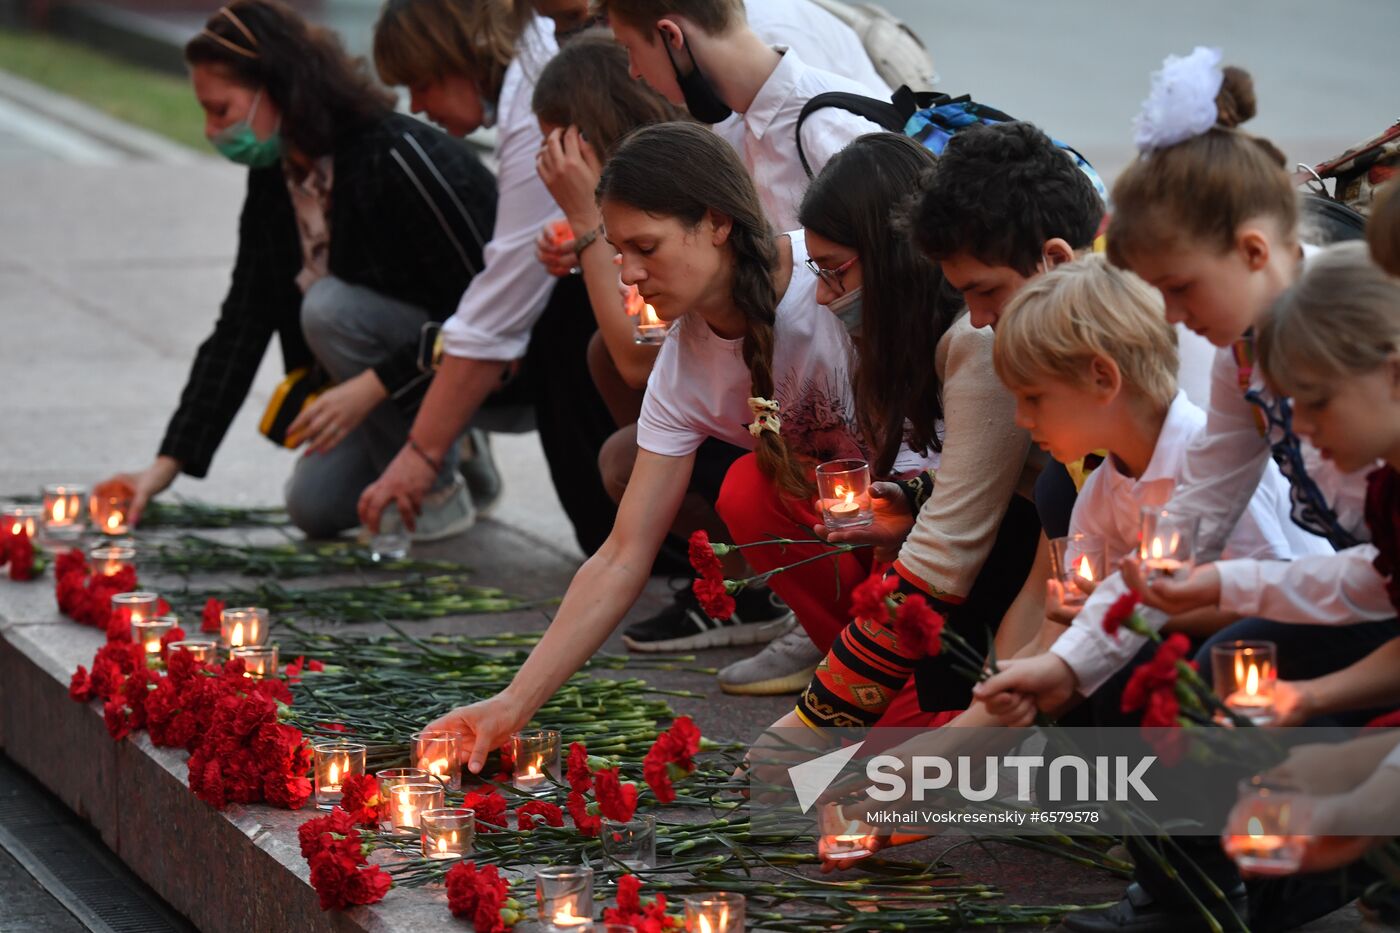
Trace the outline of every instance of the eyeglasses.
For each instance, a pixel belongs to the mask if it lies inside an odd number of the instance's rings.
[[[833,269],[824,269],[818,266],[814,260],[810,257],[805,260],[807,268],[830,287],[839,293],[844,294],[845,288],[840,277],[857,262],[858,257],[853,257]]]

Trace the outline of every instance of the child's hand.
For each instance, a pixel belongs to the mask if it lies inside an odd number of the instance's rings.
[[[1196,566],[1185,579],[1173,579],[1163,576],[1148,584],[1145,569],[1136,555],[1124,559],[1120,566],[1124,582],[1137,594],[1143,603],[1173,616],[1201,608],[1214,608],[1219,605],[1221,585],[1219,571],[1213,564]]]
[[[1058,712],[1067,706],[1074,695],[1077,682],[1074,673],[1065,661],[1055,654],[1047,653],[1029,658],[1000,661],[998,673],[973,687],[973,697],[985,704],[989,712],[1007,726],[1028,726],[1025,699],[1031,700],[1035,708],[1050,713]]]
[[[1064,625],[1070,625],[1082,608],[1083,604],[1068,606],[1064,604],[1064,586],[1061,581],[1052,578],[1046,581],[1047,587],[1045,613],[1047,618],[1054,622]]]
[[[1306,681],[1277,681],[1275,688],[1275,717],[1271,725],[1277,727],[1302,725],[1319,714],[1316,699]]]
[[[868,544],[874,546],[874,556],[877,562],[889,563],[894,561],[914,525],[914,517],[910,512],[907,500],[897,484],[890,482],[876,482],[871,485],[869,491],[874,517],[873,524],[838,530],[828,530],[823,523],[813,526],[814,534],[831,544]]]

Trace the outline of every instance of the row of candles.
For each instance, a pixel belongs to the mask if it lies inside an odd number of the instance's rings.
[[[12,505],[0,510],[0,518],[12,533],[24,532],[32,539],[38,539],[41,534],[48,539],[63,540],[79,537],[87,528],[90,521],[93,529],[110,536],[126,535],[129,530],[129,518],[133,501],[132,490],[123,486],[109,486],[90,493],[87,487],[75,484],[52,484],[42,487],[42,505]]]

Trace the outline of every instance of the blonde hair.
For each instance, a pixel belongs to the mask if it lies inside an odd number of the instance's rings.
[[[1178,356],[1175,330],[1166,322],[1161,294],[1132,273],[1112,266],[1099,254],[1059,266],[1029,281],[1008,303],[995,330],[994,363],[998,376],[1010,388],[1033,386],[1048,378],[1083,385],[1092,359],[1101,355],[1119,367],[1125,389],[1163,407],[1169,405],[1177,393]]]
[[[1373,371],[1400,349],[1400,280],[1373,263],[1364,242],[1354,241],[1332,246],[1308,262],[1301,279],[1280,296],[1258,325],[1256,343],[1258,361],[1270,385],[1287,396],[1318,388],[1331,381]]]
[[[1114,185],[1107,237],[1108,256],[1115,265],[1129,266],[1133,257],[1158,254],[1189,245],[1225,251],[1233,244],[1239,225],[1259,217],[1276,220],[1286,236],[1295,237],[1299,214],[1297,195],[1286,169],[1284,154],[1266,140],[1236,129],[1256,114],[1257,105],[1251,76],[1244,70],[1229,65],[1216,98],[1217,124],[1206,132],[1172,146],[1145,153],[1125,169]]]
[[[493,101],[498,99],[505,72],[516,53],[517,44],[534,12],[529,0],[388,0],[382,9],[374,30],[373,57],[380,79],[388,85],[412,86],[448,75],[465,75],[478,83],[484,96]]]
[[[1375,195],[1367,225],[1367,236],[1372,257],[1376,263],[1392,275],[1400,276],[1400,176],[1382,186]]]

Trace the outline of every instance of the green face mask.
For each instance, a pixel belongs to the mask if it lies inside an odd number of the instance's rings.
[[[279,131],[275,130],[267,139],[259,140],[251,127],[251,123],[256,113],[262,92],[259,91],[247,116],[242,120],[219,131],[209,138],[211,143],[221,155],[233,162],[255,168],[261,168],[273,165],[280,159],[282,152],[282,142]]]

